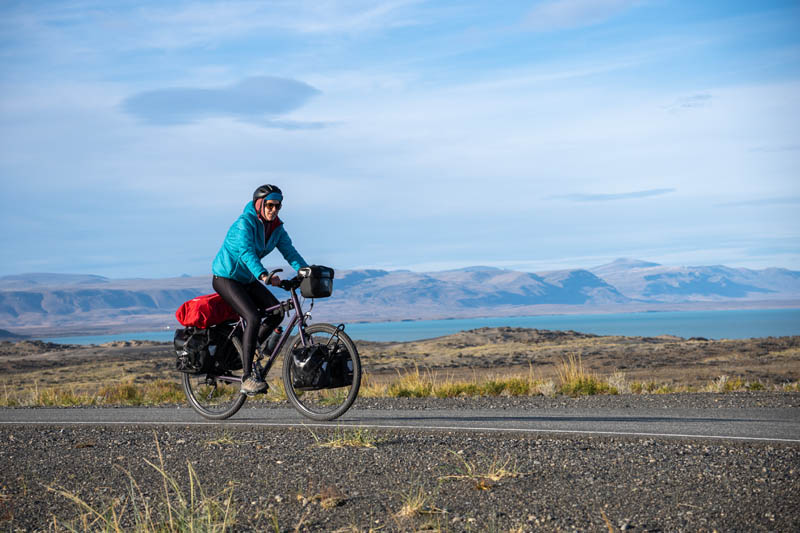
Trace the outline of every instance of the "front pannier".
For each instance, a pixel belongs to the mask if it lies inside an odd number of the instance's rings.
[[[327,388],[335,388],[348,386],[352,385],[353,379],[353,361],[350,357],[349,351],[343,343],[339,343],[336,348],[330,360],[330,382]]]
[[[302,390],[316,390],[343,387],[351,385],[353,380],[353,364],[348,351],[343,344],[338,344],[334,349],[324,344],[314,344],[307,347],[299,347],[293,350],[292,354],[293,376],[293,387]]]
[[[293,387],[303,390],[316,390],[324,388],[328,383],[327,374],[325,371],[328,364],[329,351],[327,346],[323,344],[313,344],[306,347],[301,346],[296,348],[292,351],[293,379]]]
[[[313,265],[308,267],[303,267],[298,271],[301,277],[300,290],[303,297],[308,298],[323,298],[331,296],[333,287],[334,271],[332,268],[317,265]]]

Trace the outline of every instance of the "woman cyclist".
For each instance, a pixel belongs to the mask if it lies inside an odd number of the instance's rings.
[[[246,321],[243,335],[242,358],[243,370],[241,392],[250,395],[266,391],[267,386],[260,376],[252,374],[252,360],[257,343],[276,327],[284,316],[278,314],[265,321],[260,330],[261,310],[278,304],[278,299],[258,280],[267,281],[268,273],[261,263],[261,259],[276,247],[295,271],[308,265],[294,247],[278,216],[283,200],[282,191],[276,186],[268,184],[257,188],[253,195],[253,200],[246,205],[243,212],[230,228],[213,264],[213,288]],[[277,287],[281,280],[274,275],[269,282]]]

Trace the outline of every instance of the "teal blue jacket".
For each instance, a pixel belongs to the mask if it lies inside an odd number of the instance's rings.
[[[252,282],[267,272],[259,260],[277,248],[295,271],[308,265],[294,247],[281,221],[277,218],[271,223],[267,223],[272,231],[267,239],[265,225],[256,213],[253,202],[248,202],[243,212],[230,228],[220,250],[214,259],[212,270],[214,275],[231,279],[247,284]]]

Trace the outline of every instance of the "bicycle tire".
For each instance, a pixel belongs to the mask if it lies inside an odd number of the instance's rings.
[[[283,378],[284,388],[288,399],[292,406],[305,417],[318,421],[326,421],[335,419],[343,414],[350,408],[357,397],[361,382],[362,370],[360,359],[355,345],[348,335],[331,324],[317,323],[306,328],[306,334],[315,342],[326,342],[335,336],[345,346],[353,368],[353,379],[350,385],[333,389],[325,389],[312,391],[297,389],[293,386],[294,380],[292,354],[293,349],[302,344],[299,334],[294,337],[292,342],[287,344],[284,355],[283,364]]]
[[[183,374],[183,389],[191,407],[203,417],[212,420],[224,420],[238,412],[248,397],[240,392],[241,381],[229,383],[218,380],[216,376],[209,374]],[[231,339],[232,347],[240,358],[242,351],[241,341],[234,335]],[[229,372],[230,375],[241,377],[242,370]]]

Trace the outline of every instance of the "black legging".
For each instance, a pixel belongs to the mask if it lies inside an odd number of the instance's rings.
[[[269,317],[261,324],[264,309],[277,305],[279,300],[258,280],[245,284],[228,278],[213,276],[212,285],[214,289],[245,321],[243,337],[242,355],[243,373],[242,380],[246,379],[251,373],[253,355],[258,342],[263,340],[282,320],[283,314],[279,312]]]

